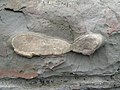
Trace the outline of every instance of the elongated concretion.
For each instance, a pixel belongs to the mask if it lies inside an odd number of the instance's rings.
[[[70,50],[71,43],[70,45],[67,41],[51,37],[52,36],[47,36],[43,34],[30,32],[26,32],[28,33],[20,33],[14,36],[11,40],[11,44],[14,49],[15,52],[19,54],[24,56],[31,57],[35,55],[39,56],[40,55],[58,55],[63,54],[70,51],[71,49]]]
[[[104,38],[101,34],[91,33],[90,34],[84,35],[83,35],[79,37],[75,40],[74,39],[74,43],[72,45],[72,50],[75,52],[81,53],[85,55],[90,55],[94,53],[95,51],[96,50],[101,46],[104,44]]]
[[[47,36],[43,34],[31,32],[27,32],[23,33],[20,33],[16,35],[11,37],[9,40],[10,44],[14,49],[15,52],[19,54],[24,56],[31,57],[37,55],[37,56],[42,55],[58,55],[66,53],[70,51],[75,51],[73,52],[81,53],[85,55],[89,55],[93,54],[96,50],[104,44],[104,37],[100,34],[91,33],[84,35],[82,35],[75,39],[73,43],[71,44],[66,41],[59,38],[51,37],[52,36]]]

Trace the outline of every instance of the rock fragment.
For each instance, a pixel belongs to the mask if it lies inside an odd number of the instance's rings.
[[[46,67],[44,68],[52,70],[55,68],[61,65],[66,61],[63,60],[59,60],[61,61],[52,62],[54,61],[45,63],[46,64],[42,67]]]

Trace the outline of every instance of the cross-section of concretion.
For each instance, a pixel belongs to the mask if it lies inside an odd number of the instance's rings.
[[[72,50],[75,52],[81,53],[85,55],[90,55],[94,53],[95,51],[96,50],[101,46],[103,45],[105,41],[103,36],[100,34],[93,33],[89,33],[89,34],[79,36],[76,40],[75,38],[73,45],[72,43]]]
[[[44,34],[29,32],[25,33],[20,33],[14,36],[11,40],[12,47],[13,47],[15,52],[19,54],[24,56],[31,57],[35,55],[39,56],[40,55],[58,55],[63,54],[70,51],[70,46],[72,45],[67,42],[67,41],[53,37],[44,35]]]

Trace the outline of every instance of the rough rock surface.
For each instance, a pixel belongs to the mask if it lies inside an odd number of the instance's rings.
[[[0,77],[4,79],[0,79],[0,89],[7,90],[48,90],[46,89],[55,90],[73,90],[77,89],[86,90],[102,90],[106,89],[113,90],[119,90],[120,84],[120,43],[120,7],[119,9],[120,1],[118,0],[0,0]],[[43,33],[46,35],[51,36],[55,38],[60,38],[66,40],[71,44],[75,39],[81,35],[91,32],[100,34],[106,37],[106,42],[104,46],[100,48],[93,54],[89,56],[86,56],[78,53],[70,52],[63,55],[57,56],[46,56],[34,57],[31,59],[26,58],[16,54],[13,49],[9,48],[7,44],[7,40],[13,35],[23,32],[27,32],[30,31],[39,33]],[[10,78],[4,78],[8,76]],[[32,80],[26,80],[30,78]],[[27,79],[20,79],[25,78]]]

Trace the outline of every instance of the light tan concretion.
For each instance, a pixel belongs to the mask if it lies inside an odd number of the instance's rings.
[[[88,33],[90,34],[83,35],[79,37],[75,40],[74,39],[74,43],[72,45],[72,49],[74,52],[81,53],[85,55],[90,55],[94,53],[98,48],[104,44],[104,37],[100,34],[92,33]]]
[[[94,53],[97,49],[103,45],[105,40],[104,41],[104,37],[101,34],[91,33],[84,35],[79,36],[78,38],[74,40],[73,44],[71,44],[64,40],[57,38],[49,36],[47,36],[43,34],[31,32],[25,32],[23,33],[18,33],[17,35],[11,36],[12,37],[8,40],[11,45],[14,49],[14,51],[18,54],[22,55],[23,56],[30,57],[34,56],[47,55],[60,55],[68,52],[71,51],[84,54],[85,55],[90,55]]]
[[[67,41],[59,39],[49,36],[47,36],[43,34],[31,32],[26,32],[28,33],[20,33],[13,37],[11,41],[12,47],[13,47],[15,52],[19,54],[24,56],[31,57],[35,55],[39,56],[40,55],[58,55],[66,53],[70,51],[71,43],[70,45]]]

